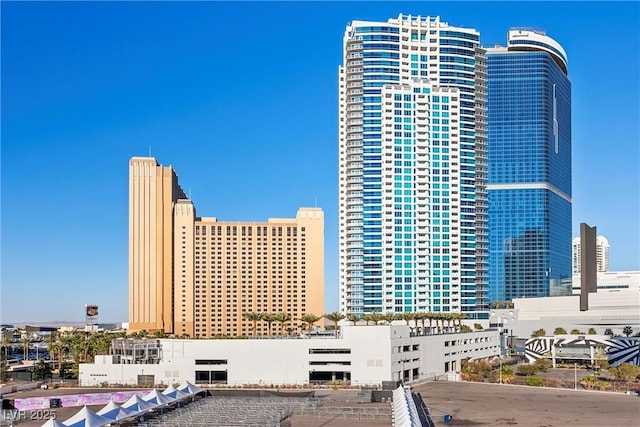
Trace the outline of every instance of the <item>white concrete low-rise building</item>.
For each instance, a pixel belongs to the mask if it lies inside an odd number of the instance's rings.
[[[412,381],[456,373],[460,368],[462,359],[477,359],[497,356],[500,351],[498,330],[419,336],[415,336],[413,329],[405,325],[379,325],[361,326],[345,325],[340,328],[340,337],[276,339],[158,339],[149,344],[135,346],[131,357],[114,354],[107,356],[96,356],[94,364],[81,364],[79,370],[80,386],[92,386],[104,383],[118,384],[172,384],[187,381],[200,384],[255,385],[303,385],[319,382],[344,381],[354,385],[380,385],[384,381],[406,380]]]

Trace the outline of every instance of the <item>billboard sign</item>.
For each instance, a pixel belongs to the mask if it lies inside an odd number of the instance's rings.
[[[98,311],[98,305],[92,304],[87,304],[86,307],[86,324],[89,325],[94,325],[97,323]]]

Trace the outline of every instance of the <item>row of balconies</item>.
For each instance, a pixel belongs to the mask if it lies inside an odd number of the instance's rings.
[[[347,233],[347,239],[351,242],[358,242],[363,240],[363,238],[362,234],[353,234]]]

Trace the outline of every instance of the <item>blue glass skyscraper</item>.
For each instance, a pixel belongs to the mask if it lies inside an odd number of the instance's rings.
[[[551,282],[571,277],[571,91],[571,85],[567,75],[567,57],[562,47],[555,41],[540,31],[514,29],[508,32],[508,46],[487,49],[488,175],[489,271],[489,301],[507,301],[513,298],[548,296]]]

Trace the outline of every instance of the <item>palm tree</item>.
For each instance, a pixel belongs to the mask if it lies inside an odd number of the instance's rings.
[[[274,318],[274,320],[280,323],[281,327],[281,335],[284,335],[284,328],[285,324],[291,320],[291,315],[287,314],[283,312],[278,312],[280,313],[275,313]]]
[[[451,318],[450,319],[451,314],[449,313],[441,313],[442,328],[443,332],[444,333],[448,333],[450,332]]]
[[[436,333],[440,334],[445,332],[444,331],[444,325],[445,317],[444,313],[439,312],[435,312],[434,314],[434,318],[436,322]]]
[[[348,314],[346,318],[353,323],[355,326],[360,319],[360,316],[359,316],[355,314],[351,313],[352,314]]]
[[[261,313],[261,319],[267,323],[268,325],[268,333],[270,337],[271,335],[272,327],[272,323],[276,321],[274,313]]]
[[[20,341],[23,347],[23,360],[25,360],[26,361],[28,357],[28,351],[29,341],[28,337],[24,336],[23,336]]]
[[[402,320],[406,321],[406,325],[410,325],[410,321],[416,319],[418,313],[410,312],[401,312],[403,313],[399,313],[397,317]]]
[[[115,337],[112,337],[109,333],[100,332],[102,333],[92,334],[88,341],[89,345],[89,349],[91,358],[89,360],[90,364],[94,355],[104,355],[109,353],[111,345],[111,339]]]
[[[58,352],[59,358],[59,366],[61,367],[65,356],[68,357],[70,351],[72,346],[73,340],[71,336],[67,334],[66,334],[60,337],[60,351]]]
[[[421,323],[421,329],[420,333],[423,337],[425,334],[425,321],[428,317],[428,313],[424,312],[415,312],[414,314],[413,312],[414,319],[416,323],[416,330],[417,328],[417,322],[420,321]]]
[[[458,323],[457,330],[458,332],[461,331],[462,327],[462,320],[467,319],[467,314],[465,313],[455,313],[454,316],[454,327],[455,325],[455,321],[459,322]]]
[[[53,369],[56,369],[55,363],[56,359],[56,355],[58,355],[58,367],[61,366],[62,362],[62,350],[63,352],[62,344],[58,341],[54,341],[53,343],[48,345],[48,349],[53,365]]]
[[[55,332],[52,332],[44,338],[45,343],[47,344],[47,348],[53,344],[57,341],[56,334]]]
[[[306,327],[305,330],[310,331],[315,323],[323,317],[319,316],[318,316],[312,313],[306,313],[302,315],[300,319]]]
[[[325,314],[322,316],[334,323],[334,330],[335,336],[337,339],[338,333],[338,324],[341,320],[345,319],[346,315],[342,313],[338,312],[333,312]]]
[[[88,349],[88,345],[87,341],[83,339],[78,337],[73,342],[70,348],[72,355],[74,361],[79,363],[86,361],[87,357]]]
[[[2,341],[2,347],[4,348],[5,354],[5,359],[8,359],[9,347],[11,343],[11,341],[8,337],[3,334]]]
[[[436,318],[436,314],[432,312],[428,312],[424,314],[426,315],[425,316],[429,321],[429,334],[432,334],[433,332],[432,323],[433,325],[433,320],[437,319]]]
[[[242,314],[243,317],[252,322],[253,326],[252,327],[253,335],[255,336],[256,335],[257,327],[257,322],[261,320],[262,318],[261,314],[256,312],[246,312]]]
[[[368,323],[366,324],[373,321],[374,325],[378,325],[378,322],[382,320],[382,314],[374,311],[367,314],[362,318]]]
[[[382,319],[390,324],[392,323],[392,321],[396,319],[396,314],[392,312],[386,312],[380,315]]]
[[[447,317],[448,329],[449,333],[455,333],[456,331],[456,327],[457,327],[456,323],[457,317],[456,319],[457,313],[447,313]]]

